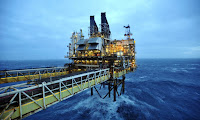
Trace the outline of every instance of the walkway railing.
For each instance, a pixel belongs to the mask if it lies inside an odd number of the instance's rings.
[[[67,70],[67,67],[54,67],[52,68],[44,68],[32,69],[16,70],[0,71],[0,84],[3,83],[14,82],[19,81],[32,80],[36,79],[47,78],[56,76],[65,75],[69,73]]]
[[[107,81],[110,77],[109,69],[103,69],[97,71],[89,72],[72,76],[71,77],[63,78],[59,80],[46,83],[44,82],[41,84],[35,86],[31,86],[26,88],[21,89],[17,89],[17,88],[13,91],[8,92],[0,94],[0,98],[1,100],[10,98],[10,101],[9,101],[5,104],[4,108],[1,112],[0,117],[0,119],[5,119],[9,118],[13,119],[18,118],[22,118],[29,114],[36,112],[52,105],[58,102],[68,98],[74,95],[75,94],[92,87],[103,82]],[[12,87],[15,88],[15,86]]]

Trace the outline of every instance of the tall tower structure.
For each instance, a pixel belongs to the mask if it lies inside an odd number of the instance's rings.
[[[130,37],[132,34],[130,31],[130,26],[128,25],[129,26],[124,26],[125,30],[125,32],[124,36],[127,36],[127,39],[130,39]]]

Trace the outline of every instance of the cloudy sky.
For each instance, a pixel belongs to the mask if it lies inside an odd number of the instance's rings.
[[[101,12],[105,12],[112,32],[112,39],[124,39],[124,30],[123,26],[128,24],[131,26],[132,36],[136,41],[137,58],[200,58],[200,0],[121,0],[120,1],[114,0],[101,0],[97,1],[93,0],[89,1],[85,0],[12,0],[0,0],[0,60],[10,60],[55,59],[63,59],[68,50],[67,47],[70,41],[70,36],[73,31],[79,31],[81,27],[86,38],[88,38],[89,16],[94,14],[97,24],[100,24],[100,17]]]

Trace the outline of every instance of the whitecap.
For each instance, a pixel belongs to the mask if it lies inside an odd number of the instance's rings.
[[[181,65],[179,64],[173,64],[176,66]]]
[[[195,70],[197,68],[193,67],[190,67],[192,68],[186,68],[190,70]]]
[[[196,66],[200,66],[200,64],[189,64],[187,65]]]
[[[140,76],[142,77],[138,77],[142,79],[148,77],[146,76]]]
[[[171,72],[183,72],[187,73],[190,72],[186,69],[188,68],[173,68],[172,67]]]

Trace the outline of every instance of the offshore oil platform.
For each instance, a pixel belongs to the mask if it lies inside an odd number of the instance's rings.
[[[137,68],[135,57],[135,40],[131,38],[130,26],[124,26],[125,30],[126,30],[124,36],[127,38],[124,40],[111,40],[111,33],[108,22],[106,17],[106,13],[101,13],[101,23],[99,27],[97,25],[95,21],[94,16],[90,16],[89,38],[85,40],[81,29],[79,33],[77,32],[72,32],[71,42],[68,46],[69,51],[66,57],[72,60],[73,62],[65,64],[65,66],[63,67],[43,68],[33,69],[15,70],[1,71],[0,78],[0,84],[6,83],[17,82],[17,83],[13,83],[8,86],[0,88],[0,119],[21,119],[35,113],[63,100],[64,100],[84,90],[91,89],[91,95],[93,95],[93,88],[101,98],[111,97],[111,93],[113,93],[113,101],[116,101],[116,95],[120,96],[124,92],[125,86],[125,75],[129,72],[133,72]],[[103,96],[99,93],[96,87],[99,83],[109,89],[107,94]],[[19,81],[25,81],[19,84]],[[121,88],[119,91],[119,85]]]

